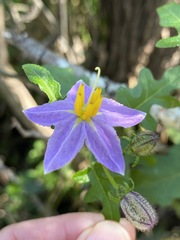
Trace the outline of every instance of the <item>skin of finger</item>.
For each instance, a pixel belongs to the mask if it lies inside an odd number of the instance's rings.
[[[135,240],[135,230],[133,226],[128,222],[125,220],[121,221],[123,222],[122,225],[118,223],[111,221],[106,220],[106,221],[99,222],[93,226],[92,226],[84,231],[79,237],[77,240],[95,240],[99,239],[103,240],[107,240],[111,239],[116,240]]]
[[[129,233],[131,237],[130,239],[135,240],[136,238],[136,231],[134,226],[128,221],[124,218],[121,218],[120,223],[120,225],[124,227]]]
[[[43,218],[41,219],[25,221],[20,223],[13,224],[6,227],[0,231],[0,240],[51,240],[49,239],[57,240],[61,239],[62,240],[73,240],[77,239],[81,232],[98,222],[103,221],[104,219],[103,215],[95,213],[71,213],[53,217]]]

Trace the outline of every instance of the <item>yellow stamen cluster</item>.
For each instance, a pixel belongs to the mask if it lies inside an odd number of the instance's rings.
[[[92,92],[86,105],[85,102],[85,93],[84,84],[80,84],[76,97],[74,105],[74,108],[75,114],[83,120],[89,121],[87,120],[89,120],[97,114],[101,105],[102,101],[103,98],[101,94],[102,90],[100,87],[97,88],[93,91]]]

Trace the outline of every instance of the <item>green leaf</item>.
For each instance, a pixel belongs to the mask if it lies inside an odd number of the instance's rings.
[[[87,203],[96,201],[100,201],[102,205],[102,212],[106,219],[110,219],[112,220],[119,221],[120,217],[120,207],[118,202],[113,201],[110,195],[114,195],[114,189],[108,180],[106,175],[105,174],[101,164],[97,163],[95,163],[92,167],[88,175],[90,179],[91,187],[89,190],[86,194],[84,199]]]
[[[62,99],[62,97],[60,93],[60,84],[56,81],[54,79],[50,72],[46,69],[45,68],[35,64],[26,64],[22,67],[26,74],[29,80],[34,83],[39,85],[40,89],[47,94],[48,97],[50,102],[56,101],[60,99]]]
[[[84,76],[77,76],[72,68],[60,68],[56,66],[47,65],[43,66],[50,72],[56,81],[60,83],[61,87],[61,92],[63,97],[65,97],[67,93],[70,89],[78,80],[82,79],[85,83],[89,84],[89,80]]]
[[[179,36],[167,38],[168,39],[163,39],[159,40],[156,44],[156,47],[161,48],[169,48],[173,47],[180,46],[180,34]]]
[[[90,169],[89,168],[85,168],[87,169],[80,170],[73,175],[73,179],[77,182],[81,184],[84,183],[88,183],[89,181],[88,172],[89,174]]]
[[[156,44],[157,47],[162,48],[173,47],[180,46],[180,4],[174,3],[169,3],[171,4],[166,4],[158,8],[157,11],[158,14],[160,19],[160,25],[163,27],[171,27],[176,28],[177,32],[178,35],[164,39],[159,40]]]
[[[180,156],[180,145],[176,145],[171,147],[166,155],[160,155],[156,156],[156,165],[152,166],[142,165],[137,169],[132,169],[132,177],[135,183],[135,191],[139,192],[151,202],[157,204],[161,206],[170,206],[176,198],[180,198],[180,190],[179,186],[180,180],[180,166],[179,162]]]
[[[127,106],[132,108],[141,110],[147,113],[146,119],[142,122],[142,126],[150,130],[156,130],[156,124],[155,120],[151,117],[149,113],[150,109],[153,104],[158,104],[168,108],[172,107],[179,106],[180,104],[174,97],[170,96],[173,90],[180,88],[180,82],[179,78],[180,74],[180,67],[177,67],[166,71],[161,79],[161,80],[156,81],[150,71],[146,68],[142,69],[139,75],[138,82],[137,86],[135,88],[131,89],[127,87],[119,88],[116,94],[116,99],[121,103]]]

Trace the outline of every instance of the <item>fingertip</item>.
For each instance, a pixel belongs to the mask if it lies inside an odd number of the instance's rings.
[[[107,240],[111,239],[116,240],[135,240],[135,232],[132,226],[125,222],[124,222],[121,224],[117,223],[117,222],[105,220],[105,221],[98,222],[98,223],[85,230],[79,237],[77,240],[94,240],[96,239]]]
[[[129,239],[134,240],[135,240],[136,236],[136,231],[134,226],[128,221],[124,218],[121,218],[120,223],[121,227],[122,225],[124,229],[126,229],[129,234],[131,238]]]

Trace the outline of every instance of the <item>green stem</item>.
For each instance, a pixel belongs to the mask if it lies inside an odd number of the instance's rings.
[[[103,164],[102,167],[106,175],[109,180],[109,181],[114,188],[115,189],[117,190],[118,189],[118,185],[117,184],[108,170]]]

